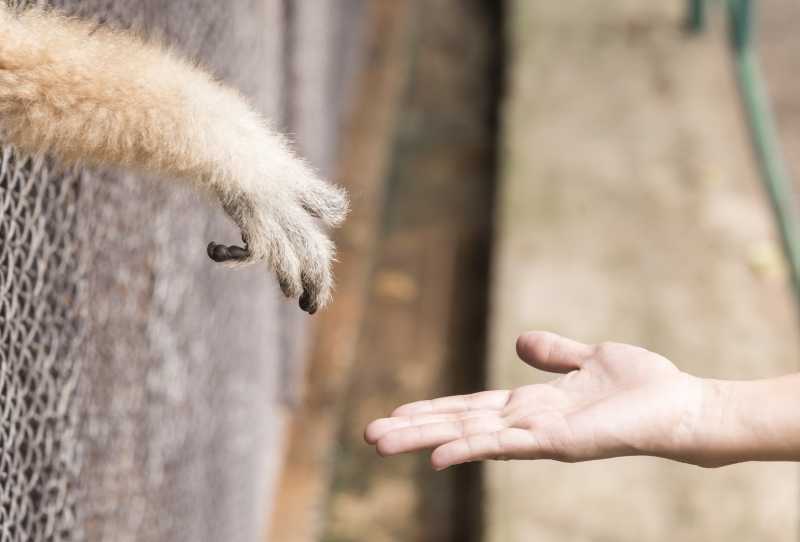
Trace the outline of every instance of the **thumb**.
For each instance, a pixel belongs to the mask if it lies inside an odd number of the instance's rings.
[[[554,333],[542,331],[531,331],[523,334],[517,339],[516,348],[518,356],[526,363],[538,369],[550,372],[565,373],[581,368],[582,363],[591,355],[593,348],[586,344],[563,337]]]

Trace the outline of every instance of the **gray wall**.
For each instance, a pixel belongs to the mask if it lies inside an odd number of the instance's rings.
[[[255,540],[261,537],[280,457],[282,403],[290,394],[302,359],[306,317],[279,295],[274,279],[263,266],[234,271],[215,266],[204,253],[209,240],[236,241],[238,233],[215,205],[174,184],[115,172],[87,171],[61,172],[45,160],[16,156],[12,149],[2,148],[0,178],[0,540]],[[60,0],[57,4],[72,12],[156,33],[247,94],[259,109],[293,134],[302,152],[326,174],[333,169],[339,112],[347,94],[346,80],[357,55],[359,1],[298,2],[273,0]]]

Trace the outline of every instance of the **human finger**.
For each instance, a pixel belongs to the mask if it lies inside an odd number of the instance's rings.
[[[480,417],[448,422],[443,422],[418,426],[412,426],[391,431],[377,441],[377,450],[382,456],[393,455],[435,447],[451,441],[473,435],[495,432],[505,427],[502,419],[496,416],[490,417]]]
[[[492,390],[466,395],[458,395],[414,402],[400,406],[393,412],[391,416],[407,416],[421,414],[454,413],[475,410],[499,410],[506,404],[510,395],[510,390]]]
[[[516,345],[517,355],[524,361],[534,367],[545,371],[559,373],[566,373],[580,368],[583,362],[592,354],[593,350],[591,346],[561,336],[554,333],[539,331],[526,332],[518,338]]]

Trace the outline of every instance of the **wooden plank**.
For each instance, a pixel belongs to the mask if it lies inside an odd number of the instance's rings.
[[[338,262],[335,271],[338,282],[334,304],[319,315],[309,361],[303,402],[293,414],[290,423],[284,467],[278,487],[276,504],[270,524],[268,540],[284,542],[306,542],[316,540],[321,528],[322,513],[328,488],[343,394],[349,379],[359,331],[366,309],[367,283],[374,255],[383,198],[383,185],[395,129],[397,109],[407,70],[409,3],[382,0],[367,3],[365,66],[356,89],[353,109],[345,129],[338,178],[351,194],[353,211],[343,227],[334,235],[338,248]]]
[[[438,473],[432,472],[427,452],[383,459],[364,443],[362,433],[368,421],[388,414],[399,404],[423,398],[479,390],[483,379],[489,262],[494,184],[495,49],[499,42],[494,9],[482,0],[444,0],[433,3],[421,3],[413,28],[415,49],[394,155],[384,227],[363,330],[338,442],[338,456],[324,540],[340,542],[449,541],[467,542],[479,534],[480,473],[474,464]]]

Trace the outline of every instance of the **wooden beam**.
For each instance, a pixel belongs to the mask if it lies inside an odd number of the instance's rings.
[[[276,500],[267,540],[286,542],[309,542],[317,539],[322,526],[324,507],[328,491],[343,396],[348,384],[361,324],[366,311],[367,290],[382,213],[383,191],[394,136],[397,112],[408,69],[410,15],[414,3],[382,0],[366,2],[365,29],[365,46],[367,50],[348,123],[345,127],[339,169],[340,181],[351,193],[353,211],[343,228],[335,235],[339,261],[335,270],[338,283],[334,304],[319,315],[307,370],[304,399],[291,418],[284,467],[278,486]]]

